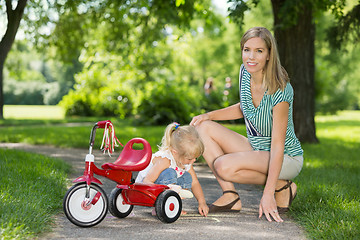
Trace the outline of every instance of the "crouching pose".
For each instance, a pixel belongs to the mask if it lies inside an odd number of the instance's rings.
[[[192,120],[190,124],[196,127],[204,144],[205,148],[203,156],[215,175],[223,191],[223,195],[210,206],[209,212],[232,211],[238,211],[242,208],[240,198],[232,183],[252,184],[265,185],[259,208],[259,218],[264,214],[269,221],[273,219],[278,222],[283,221],[279,214],[287,211],[296,195],[297,185],[290,180],[299,175],[303,162],[303,151],[299,141],[295,135],[292,115],[293,111],[293,89],[289,82],[287,73],[280,63],[275,40],[270,32],[266,28],[256,27],[248,30],[244,35],[241,41],[241,45],[243,65],[241,65],[239,81],[240,91],[240,101],[235,105],[196,116]],[[247,132],[247,138],[211,120],[230,120],[244,118]]]
[[[194,195],[198,202],[198,207],[199,213],[203,216],[207,216],[209,208],[208,209],[202,189],[195,172],[192,164],[201,156],[204,150],[204,146],[197,132],[193,126],[181,126],[177,123],[173,123],[168,125],[165,131],[159,151],[153,154],[152,159],[148,167],[140,172],[136,178],[136,182],[151,183],[168,185],[170,188],[179,193],[181,198],[190,198]]]

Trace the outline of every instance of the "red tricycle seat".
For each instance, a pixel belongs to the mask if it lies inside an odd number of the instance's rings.
[[[106,163],[102,165],[102,168],[106,170],[111,169],[115,170],[134,171],[140,171],[146,168],[150,162],[152,156],[152,152],[150,144],[144,139],[140,138],[133,138],[126,144],[120,155],[117,160],[113,163]],[[134,143],[139,143],[143,145],[143,149],[139,150],[133,149]]]

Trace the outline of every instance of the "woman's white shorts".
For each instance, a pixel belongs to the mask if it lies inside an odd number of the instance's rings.
[[[300,172],[302,168],[303,164],[303,155],[295,156],[290,156],[286,154],[284,154],[284,158],[282,166],[282,168],[279,175],[279,179],[284,180],[289,180],[295,178]]]

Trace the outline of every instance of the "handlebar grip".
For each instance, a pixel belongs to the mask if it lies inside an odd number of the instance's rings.
[[[97,122],[98,129],[99,128],[105,128],[105,127],[107,123],[111,123],[111,121],[109,120],[103,120],[105,121],[101,121]]]

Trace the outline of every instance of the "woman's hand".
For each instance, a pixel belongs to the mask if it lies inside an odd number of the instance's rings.
[[[207,204],[205,203],[199,203],[198,209],[200,214],[201,215],[207,217],[208,211],[209,213],[209,208]]]
[[[208,120],[210,120],[209,114],[208,113],[204,113],[206,114],[203,114],[193,117],[191,123],[190,121],[190,125],[191,125],[195,126],[200,124],[202,122]]]
[[[263,195],[260,202],[259,209],[259,218],[261,218],[263,214],[264,214],[268,221],[271,222],[272,222],[272,218],[277,222],[283,222],[283,221],[279,214],[277,209],[277,205],[275,200],[275,196],[270,194],[263,194]]]

